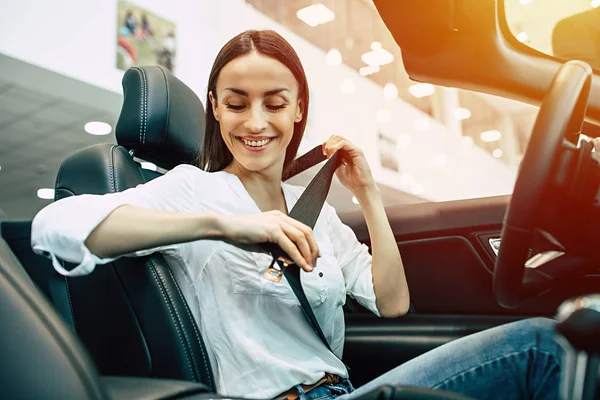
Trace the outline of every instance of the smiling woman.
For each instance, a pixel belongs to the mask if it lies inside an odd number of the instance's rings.
[[[256,52],[235,59],[227,64],[220,73],[215,90],[210,90],[208,95],[215,120],[219,123],[221,136],[228,149],[233,154],[233,162],[223,169],[231,173],[244,174],[246,170],[255,172],[262,170],[278,170],[280,176],[285,160],[286,150],[294,135],[294,124],[303,121],[302,100],[298,98],[298,85],[294,76],[285,65],[274,59]],[[273,88],[275,82],[279,87]]]
[[[267,147],[277,147],[280,151],[271,154],[285,154],[285,158],[276,162],[284,168],[288,167],[296,155],[305,130],[309,103],[309,93],[307,81],[303,66],[294,49],[279,35],[271,31],[246,31],[231,39],[218,54],[209,76],[207,104],[206,123],[203,150],[199,166],[208,171],[219,171],[230,165],[234,158],[236,133],[232,131],[236,126],[235,113],[251,113],[252,117],[247,124],[253,131],[254,140],[274,139],[278,144],[274,142]],[[278,132],[260,133],[267,122],[262,116],[263,108],[270,112],[269,120],[275,121],[274,130],[278,130],[286,118],[292,122],[293,132],[288,132],[286,128]],[[226,133],[221,141],[221,123]],[[278,82],[278,87],[272,87],[272,82]],[[275,159],[261,162],[276,163]],[[249,150],[249,146],[237,146]],[[220,122],[217,118],[223,118]]]

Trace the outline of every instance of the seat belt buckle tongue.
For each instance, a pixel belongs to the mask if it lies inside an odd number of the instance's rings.
[[[266,271],[264,275],[266,279],[267,279],[274,282],[278,282],[280,281],[282,276],[283,276],[283,271],[272,267],[269,267]]]
[[[283,272],[282,267],[287,267],[289,264],[279,258],[277,264],[279,264],[280,268],[275,268],[275,263],[276,259],[274,256],[272,261],[271,264],[264,274],[265,278],[271,281],[275,282],[279,282],[283,276]]]

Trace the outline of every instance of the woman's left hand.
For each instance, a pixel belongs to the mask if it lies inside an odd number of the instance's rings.
[[[343,137],[338,135],[332,135],[322,144],[323,152],[329,159],[336,151],[340,151],[341,163],[336,172],[339,181],[355,195],[360,192],[375,187],[375,183],[370,168],[362,150],[351,142]]]

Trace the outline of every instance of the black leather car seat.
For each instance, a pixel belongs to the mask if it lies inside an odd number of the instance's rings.
[[[2,322],[0,333],[0,385],[3,398],[69,398],[102,399],[109,397],[99,382],[99,376],[89,357],[73,335],[68,332],[47,301],[38,294],[33,282],[22,268],[4,240],[0,238],[0,318]],[[33,385],[34,380],[39,383]]]
[[[149,256],[137,258],[122,258],[110,264],[97,268],[88,276],[73,278],[57,278],[53,272],[53,280],[65,284],[69,307],[66,317],[89,351],[102,375],[114,375],[171,378],[199,382],[215,389],[209,358],[194,316],[198,309],[196,297],[182,272],[171,270],[161,255],[157,253]],[[55,201],[73,195],[114,193],[136,186],[158,176],[156,172],[143,169],[133,156],[149,161],[166,170],[182,163],[192,163],[197,156],[203,132],[204,110],[199,98],[183,83],[161,67],[131,67],[123,77],[124,102],[116,128],[117,145],[105,144],[91,146],[78,151],[66,159],[59,169],[55,187]]]
[[[204,385],[180,380],[121,377],[101,377],[84,347],[26,273],[4,239],[0,237],[0,318],[2,325],[0,332],[0,396],[3,400],[45,399],[50,400],[76,399],[87,400],[149,400],[184,399],[208,400],[221,398]]]

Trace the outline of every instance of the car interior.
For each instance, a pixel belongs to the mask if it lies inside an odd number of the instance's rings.
[[[403,261],[411,294],[410,313],[398,318],[380,319],[348,297],[345,307],[346,335],[343,361],[351,367],[352,382],[356,387],[429,350],[472,333],[533,316],[557,318],[557,334],[569,344],[569,363],[562,372],[561,399],[589,399],[598,398],[600,311],[600,251],[600,158],[589,139],[600,135],[600,72],[583,61],[566,61],[529,48],[515,39],[506,26],[504,0],[451,0],[405,1],[375,0],[375,6],[401,50],[404,66],[412,80],[488,93],[541,106],[512,195],[390,207],[386,209]],[[204,345],[198,322],[198,301],[184,273],[170,269],[159,253],[137,258],[121,258],[83,277],[66,278],[55,271],[50,260],[31,251],[31,221],[1,222],[0,259],[0,317],[2,321],[0,375],[2,398],[93,399],[201,399],[222,398],[215,390],[210,349]],[[84,147],[64,160],[56,177],[54,202],[75,195],[115,193],[142,184],[161,174],[141,168],[137,159],[153,162],[163,171],[196,160],[204,126],[204,116],[196,111],[206,106],[187,85],[160,66],[131,67],[122,78],[124,100],[116,129],[117,143]],[[369,395],[372,399],[462,399],[458,394],[400,386],[381,388]],[[360,212],[343,217],[362,243],[369,245],[368,229]]]

